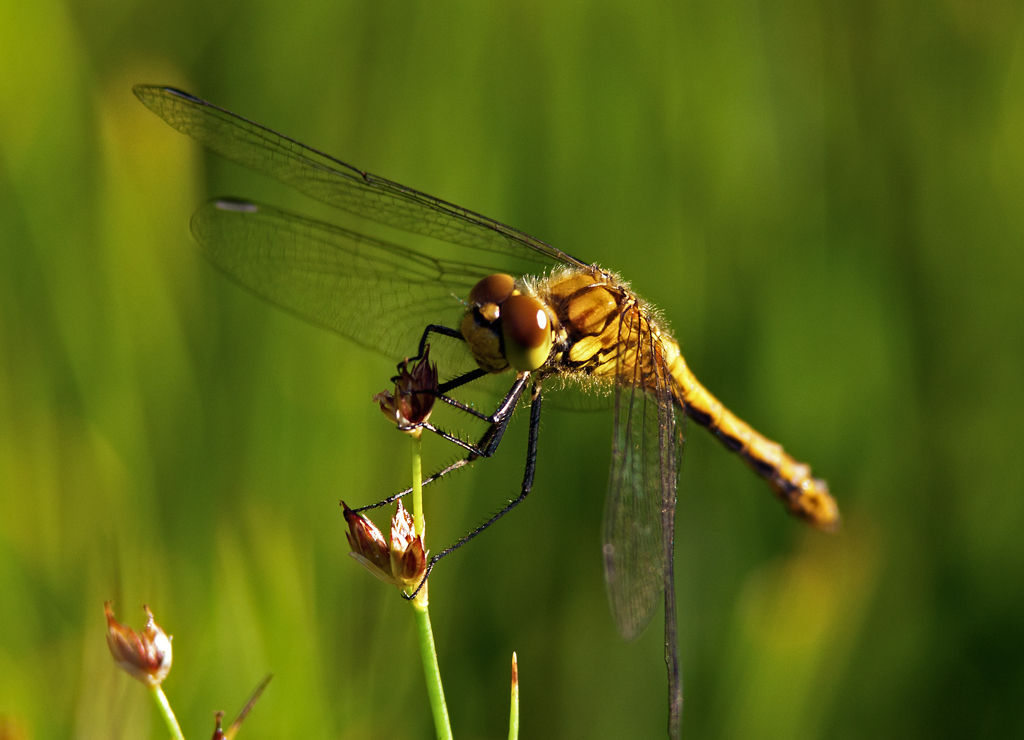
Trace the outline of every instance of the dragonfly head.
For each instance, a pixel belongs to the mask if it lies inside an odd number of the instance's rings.
[[[481,368],[493,373],[499,373],[511,367],[518,372],[537,370],[546,362],[551,349],[553,334],[550,318],[542,303],[535,298],[520,291],[512,277],[504,274],[494,274],[480,280],[470,291],[467,312],[461,326],[461,331]]]

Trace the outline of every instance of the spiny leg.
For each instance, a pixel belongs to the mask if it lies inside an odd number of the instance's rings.
[[[431,557],[428,562],[422,580],[411,594],[402,593],[404,598],[413,599],[424,586],[435,564],[442,558],[458,549],[488,528],[523,501],[532,489],[535,471],[541,407],[541,386],[539,380],[534,383],[531,395],[531,411],[527,450],[527,459],[520,493],[516,498],[508,503],[498,512],[445,549]]]
[[[461,410],[471,413],[488,422],[489,426],[476,444],[469,443],[434,426],[425,422],[417,426],[428,430],[468,451],[467,456],[452,463],[423,480],[422,484],[426,485],[433,482],[481,457],[490,457],[495,453],[502,439],[515,408],[526,386],[529,376],[524,373],[518,377],[510,390],[502,400],[493,414],[485,416],[451,399],[443,398]],[[352,510],[358,513],[390,504],[410,493],[413,488],[407,488],[383,500]]]
[[[457,339],[461,341],[465,341],[461,331],[442,325],[430,324],[425,327],[418,346],[418,353],[415,358],[411,358],[411,360],[416,360],[423,357],[430,333],[435,333],[439,335]]]
[[[456,339],[460,341],[466,341],[460,330],[442,325],[428,324],[425,328],[418,345],[417,356],[407,359],[404,363],[400,363],[399,368],[403,364],[417,361],[423,358],[427,350],[429,337],[432,333],[437,335]],[[477,368],[442,384],[432,393],[443,399],[445,394],[472,381],[485,376],[487,372],[480,368]]]

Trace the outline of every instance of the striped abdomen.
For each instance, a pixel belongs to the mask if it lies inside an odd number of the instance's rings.
[[[691,373],[674,340],[662,332],[655,319],[639,299],[614,275],[598,268],[587,268],[554,275],[536,286],[538,297],[551,308],[558,333],[553,373],[580,373],[591,377],[612,380],[619,374],[651,391],[656,391],[658,367],[667,367],[671,376],[671,391],[675,401],[694,421],[711,430],[731,450],[739,454],[753,470],[766,479],[778,497],[792,513],[822,529],[833,530],[839,523],[838,508],[824,481],[811,476],[809,467],[786,454],[780,445],[765,438],[725,408]]]
[[[764,437],[723,406],[692,374],[676,348],[665,347],[670,370],[674,383],[673,394],[677,402],[691,419],[712,431],[726,447],[740,455],[753,470],[766,479],[778,497],[793,514],[824,530],[833,531],[839,524],[838,506],[830,494],[825,481],[812,477],[809,465],[798,462],[785,452],[782,446]]]

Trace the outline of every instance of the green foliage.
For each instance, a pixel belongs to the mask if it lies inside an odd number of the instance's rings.
[[[103,601],[132,616],[147,602],[174,640],[175,666],[164,686],[188,737],[208,737],[215,708],[233,714],[268,670],[276,677],[241,731],[244,738],[430,737],[431,723],[409,607],[348,558],[339,500],[368,504],[408,484],[408,445],[371,402],[401,358],[383,358],[269,308],[209,269],[190,242],[188,218],[208,195],[233,194],[335,217],[276,184],[208,156],[141,106],[129,90],[137,82],[173,84],[374,172],[489,215],[623,274],[670,322],[695,374],[734,411],[827,478],[846,518],[843,532],[828,538],[786,517],[759,480],[691,423],[680,492],[677,564],[686,701],[682,730],[688,738],[1007,737],[1023,732],[1024,647],[1024,439],[1024,54],[1021,4],[1009,2],[563,3],[71,3],[1,1],[0,29],[0,718],[32,738],[165,736],[143,690],[116,671],[105,651]],[[508,663],[514,649],[520,658],[523,738],[663,737],[667,694],[657,622],[632,646],[619,641],[607,610],[600,569],[599,530],[611,436],[609,414],[545,411],[535,493],[507,519],[438,567],[430,583],[435,634],[455,736],[502,736],[507,729]],[[426,491],[431,547],[439,548],[498,508],[519,487],[527,416],[519,414],[499,456]],[[427,441],[425,468],[446,463],[456,452]]]

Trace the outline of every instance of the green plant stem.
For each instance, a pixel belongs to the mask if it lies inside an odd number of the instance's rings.
[[[160,685],[156,685],[150,689],[160,711],[171,734],[172,740],[184,740],[183,734],[169,703]]]
[[[428,694],[432,710],[438,740],[452,740],[452,733],[443,691],[437,658],[427,606],[413,602],[413,606],[416,616],[422,661],[423,661]]]
[[[422,479],[421,448],[421,433],[416,433],[413,437],[413,450],[412,463],[413,485],[413,503],[414,530],[416,535],[422,537],[425,525],[423,512]]]
[[[452,732],[447,710],[428,610],[427,586],[424,582],[419,593],[412,603],[417,623],[421,653],[429,699],[431,706],[438,740],[452,740]],[[425,525],[423,513],[422,494],[421,435],[417,434],[413,436],[413,457],[412,461],[413,483],[413,506],[414,528],[416,535],[423,537]]]

